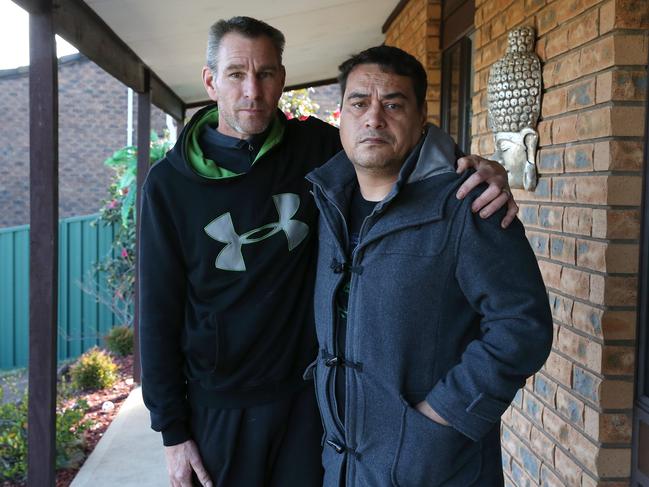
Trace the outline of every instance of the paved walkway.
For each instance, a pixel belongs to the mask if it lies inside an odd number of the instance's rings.
[[[106,432],[82,467],[70,487],[124,487],[128,486],[145,487],[165,487],[170,485],[166,471],[163,448],[160,434],[150,430],[149,415],[142,401],[141,388],[136,388],[130,394]]]

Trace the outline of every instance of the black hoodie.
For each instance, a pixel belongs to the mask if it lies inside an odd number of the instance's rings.
[[[143,189],[141,217],[140,292],[140,335],[144,400],[151,413],[152,428],[162,432],[165,445],[178,444],[188,439],[189,400],[211,407],[243,407],[273,400],[300,387],[302,370],[317,355],[312,310],[317,211],[304,176],[341,150],[337,129],[316,119],[288,120],[279,112],[253,164],[247,172],[237,174],[204,157],[198,143],[201,131],[211,129],[219,118],[215,105],[200,110],[187,125],[174,148],[150,170]]]

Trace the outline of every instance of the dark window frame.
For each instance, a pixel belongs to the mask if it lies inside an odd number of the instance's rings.
[[[452,93],[452,56],[459,48],[460,56],[460,66],[458,104],[458,134],[456,142],[459,148],[466,153],[470,153],[471,135],[471,79],[472,43],[470,37],[466,36],[460,39],[443,51],[442,58],[441,116],[441,129],[450,134]]]
[[[649,485],[649,472],[640,472],[640,430],[641,422],[649,426],[649,85],[646,94],[645,111],[643,189],[641,208],[641,223],[640,252],[638,284],[638,304],[637,337],[638,349],[636,362],[637,366],[633,428],[632,455],[632,471],[633,485]],[[643,455],[648,455],[649,451],[642,451]],[[649,59],[646,69],[649,71]]]

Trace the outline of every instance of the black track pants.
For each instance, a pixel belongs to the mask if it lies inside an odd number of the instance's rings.
[[[312,383],[307,386],[292,396],[270,403],[243,409],[215,409],[192,404],[192,435],[198,446],[203,462],[216,487],[322,487],[321,447],[322,429]],[[194,485],[201,484],[194,478]]]

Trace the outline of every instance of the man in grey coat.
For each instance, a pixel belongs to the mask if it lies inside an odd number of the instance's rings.
[[[339,80],[343,94],[340,134],[345,151],[308,175],[320,213],[318,265],[315,295],[316,324],[320,353],[306,377],[313,375],[325,431],[323,457],[326,487],[404,486],[487,487],[503,485],[499,431],[500,417],[526,379],[540,368],[551,350],[552,320],[545,288],[534,256],[518,219],[505,231],[498,225],[503,212],[483,221],[470,210],[476,192],[464,201],[452,197],[469,174],[458,176],[453,168],[454,142],[437,127],[426,124],[426,73],[417,59],[394,47],[382,46],[365,50],[342,64]]]

